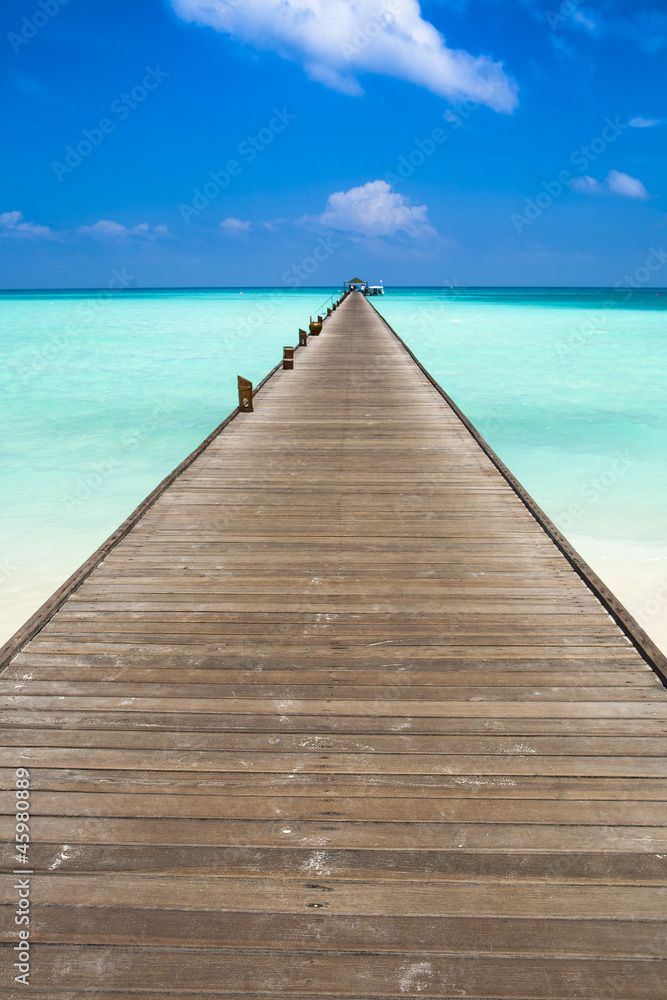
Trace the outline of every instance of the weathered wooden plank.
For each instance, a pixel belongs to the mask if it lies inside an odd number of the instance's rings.
[[[74,653],[80,655],[105,653],[116,656],[126,653],[134,657],[172,655],[180,647],[182,656],[195,657],[215,654],[227,656],[248,655],[249,647],[256,657],[271,655],[274,650],[278,659],[288,654],[298,657],[301,652],[306,656],[318,653],[332,658],[344,652],[346,662],[351,662],[350,656],[356,653],[358,657],[378,662],[373,647],[382,646],[382,659],[404,660],[419,657],[429,658],[436,656],[444,659],[473,660],[496,658],[505,660],[509,658],[535,660],[543,656],[549,661],[561,655],[568,659],[624,660],[637,667],[637,656],[634,650],[621,644],[596,643],[591,645],[575,645],[563,637],[563,643],[538,645],[532,635],[530,645],[520,645],[490,640],[484,643],[479,639],[474,644],[428,641],[417,643],[402,639],[380,640],[370,643],[353,639],[310,635],[304,636],[275,635],[269,638],[261,635],[253,637],[252,643],[236,641],[234,636],[221,636],[218,640],[192,637],[187,641],[157,637],[151,643],[144,638],[112,637],[107,633],[105,638],[76,638],[74,634],[66,638],[38,638],[32,641],[31,648],[42,653]]]
[[[412,753],[412,740],[422,736],[432,740],[442,735],[476,735],[501,734],[522,741],[535,736],[569,734],[588,736],[663,736],[667,731],[667,722],[658,720],[612,719],[476,719],[411,719],[340,717],[330,720],[319,717],[299,717],[288,719],[277,734],[275,723],[270,716],[229,716],[210,722],[217,717],[165,715],[129,717],[118,712],[101,715],[62,713],[41,713],[36,720],[31,713],[11,713],[0,733],[9,752],[21,757],[22,749],[28,747],[71,746],[73,739],[79,747],[234,749],[252,747],[263,749],[281,748],[291,738],[307,739],[324,750],[332,738],[352,739],[349,749],[363,750],[365,745],[373,745],[375,738],[398,734],[405,737],[400,746],[401,753]],[[141,731],[153,719],[150,732]]]
[[[465,882],[440,880],[436,883],[404,877],[368,883],[331,878],[263,879],[208,878],[204,876],[73,875],[62,873],[33,875],[30,881],[31,899],[35,906],[62,904],[135,906],[138,895],[148,907],[169,907],[177,897],[180,909],[280,913],[302,913],[308,909],[323,909],[335,914],[426,916],[473,916],[510,917],[520,914],[526,917],[565,919],[603,913],[609,920],[637,920],[662,922],[667,901],[667,888],[660,886],[545,885],[528,882],[491,885],[471,879]],[[14,876],[4,874],[0,879],[0,902],[10,906],[14,901]]]
[[[530,669],[519,669],[514,665],[492,670],[459,669],[423,670],[415,666],[408,672],[377,669],[374,665],[361,669],[300,667],[297,679],[292,669],[275,669],[250,670],[229,666],[197,663],[197,673],[183,665],[160,664],[153,667],[136,665],[98,666],[95,661],[83,665],[74,657],[63,657],[63,666],[50,665],[56,657],[49,657],[43,664],[37,656],[30,658],[22,654],[3,675],[4,680],[10,678],[16,682],[15,691],[22,690],[21,684],[31,683],[33,693],[46,693],[47,685],[56,691],[55,684],[107,684],[113,682],[115,691],[122,685],[159,685],[163,693],[172,685],[185,685],[193,691],[202,685],[233,686],[236,692],[280,686],[292,692],[308,687],[316,691],[321,687],[334,691],[357,690],[372,687],[377,697],[394,697],[398,691],[419,691],[422,696],[431,690],[435,693],[464,685],[480,689],[537,688],[544,684],[546,674]],[[622,671],[577,668],[549,671],[548,678],[553,688],[573,688],[594,691],[619,687],[661,689],[660,682],[652,671],[626,668]]]
[[[444,679],[450,673],[479,671],[486,675],[490,686],[494,686],[496,673],[539,671],[541,677],[556,675],[558,671],[566,671],[569,676],[588,675],[588,684],[595,673],[613,670],[613,676],[620,679],[642,672],[655,677],[646,665],[637,662],[631,651],[620,656],[595,651],[587,657],[578,656],[571,647],[564,648],[560,657],[531,658],[489,654],[484,657],[446,657],[418,648],[416,654],[398,656],[390,643],[375,649],[346,651],[343,663],[336,645],[330,650],[304,648],[297,657],[279,649],[231,647],[225,643],[222,653],[191,656],[175,650],[158,656],[146,652],[120,653],[114,650],[91,653],[47,651],[31,644],[30,649],[20,652],[9,667],[7,676],[18,676],[10,671],[27,668],[35,676],[34,668],[52,669],[71,668],[149,669],[186,670],[195,681],[200,671],[219,670],[236,670],[270,676],[273,669],[288,671],[291,678],[298,663],[300,676],[308,676],[309,669],[320,673],[329,670],[334,677],[340,671],[387,671],[399,684],[408,681],[413,674],[419,676],[422,671],[434,671]]]
[[[20,695],[5,695],[4,701],[8,708],[73,710],[94,712],[121,711],[130,714],[154,711],[162,713],[237,714],[267,714],[275,718],[299,715],[321,715],[329,717],[338,714],[350,716],[457,717],[471,716],[497,718],[521,716],[528,718],[557,717],[561,719],[590,717],[651,718],[667,720],[667,700],[578,702],[574,701],[485,701],[481,699],[464,701],[368,701],[343,698],[324,700],[308,700],[273,698],[231,698],[227,699],[122,697],[118,696],[102,697],[32,696]]]
[[[349,915],[457,916],[524,917],[566,919],[604,913],[607,919],[635,920],[663,922],[667,899],[667,888],[650,886],[548,885],[526,882],[491,885],[470,879],[465,882],[440,880],[436,883],[406,878],[360,882],[332,878],[262,879],[207,878],[199,876],[81,875],[55,873],[35,875],[31,878],[31,901],[36,905],[114,905],[135,906],[139,897],[145,906],[169,908],[177,898],[180,909],[278,913],[302,913],[311,908]],[[10,905],[14,902],[14,877],[0,876],[0,903]]]
[[[337,848],[353,849],[468,850],[524,851],[529,844],[530,851],[565,852],[599,851],[602,843],[606,852],[639,852],[664,854],[667,850],[667,830],[663,827],[618,827],[518,824],[366,823],[335,820],[254,820],[148,819],[104,817],[36,817],[31,820],[32,835],[38,843],[57,843],[63,845],[86,843],[109,844],[273,847],[308,848],[314,850]],[[9,841],[16,825],[12,817],[0,817],[0,834]]]
[[[553,777],[585,777],[660,778],[667,776],[667,760],[658,756],[552,756],[532,754],[529,748],[518,745],[516,753],[503,755],[457,755],[383,754],[342,754],[322,753],[315,744],[292,754],[254,752],[245,750],[234,752],[219,751],[215,761],[217,769],[249,774],[253,772],[288,774],[306,773],[421,774],[436,774],[504,776],[523,775]],[[206,766],[212,769],[210,761]]]
[[[228,949],[256,948],[261,941],[263,948],[337,952],[358,950],[360,940],[368,951],[379,953],[480,954],[500,954],[515,951],[517,939],[522,941],[525,954],[584,956],[602,953],[621,958],[663,958],[664,936],[659,925],[645,922],[612,920],[549,920],[513,918],[430,917],[362,916],[328,915],[325,920],[315,915],[235,913],[190,910],[181,916],[171,910],[59,905],[41,908],[36,920],[34,935],[37,942],[87,944],[92,936],[99,944],[132,945],[139,939],[145,944],[186,948],[202,947],[219,948],[222,941]]]
[[[404,823],[558,825],[656,827],[667,824],[667,803],[642,800],[585,802],[570,800],[566,802],[550,799],[515,799],[485,800],[432,796],[427,798],[360,796],[349,798],[339,795],[335,797],[272,796],[199,794],[181,795],[174,791],[122,793],[110,788],[99,792],[34,792],[31,796],[31,806],[37,816],[87,816],[203,819],[278,820],[284,817],[297,821],[322,820]],[[15,810],[13,793],[1,792],[0,797],[0,814],[10,814]]]
[[[472,799],[548,799],[571,800],[640,801],[667,802],[667,778],[550,777],[530,775],[495,776],[491,775],[405,774],[351,774],[286,773],[203,771],[198,755],[186,752],[170,753],[163,751],[144,752],[141,756],[131,751],[106,750],[104,754],[81,748],[47,752],[34,750],[22,755],[23,762],[35,768],[31,776],[31,789],[72,792],[83,791],[144,792],[187,795],[214,794],[221,796],[297,796],[326,798],[383,797],[392,799],[441,796]],[[14,785],[14,769],[0,767],[0,787],[12,790]],[[94,768],[96,758],[108,767]]]
[[[482,727],[476,719],[471,724],[452,727],[454,735],[407,733],[400,729],[389,733],[277,733],[275,728],[268,732],[223,732],[197,736],[185,730],[178,733],[155,733],[153,739],[155,760],[160,761],[162,752],[172,749],[204,753],[227,752],[278,754],[320,753],[330,755],[360,755],[365,759],[390,757],[394,761],[407,760],[415,755],[447,758],[459,755],[470,756],[476,753],[514,757],[529,756],[538,758],[555,754],[595,755],[604,758],[620,755],[663,756],[664,739],[634,736],[635,720],[627,720],[623,730],[618,729],[620,722],[613,720],[599,720],[594,734],[582,732],[577,720],[565,730],[563,725],[544,727],[551,735],[540,735],[540,730],[523,734],[520,739],[496,725]],[[72,747],[72,733],[62,733],[50,727],[44,730],[32,729],[2,732],[5,749],[0,748],[0,754],[12,756],[12,745],[23,746],[29,737],[34,737],[34,746],[62,746],[70,749],[99,747],[106,750],[116,747],[147,749],[147,736],[128,730],[97,734],[94,727],[85,731],[74,731],[79,742]],[[196,758],[188,757],[190,768]],[[27,747],[26,756],[34,759]],[[610,728],[612,733],[600,735]],[[143,757],[150,762],[151,755]]]
[[[31,726],[29,742],[36,745],[63,745],[78,739],[83,746],[113,744],[160,746],[171,736],[184,745],[210,746],[209,741],[236,735],[267,735],[277,746],[281,735],[298,734],[313,741],[339,734],[359,737],[365,741],[370,736],[398,733],[407,736],[417,735],[503,733],[522,741],[536,734],[561,733],[565,725],[573,732],[594,735],[604,732],[608,735],[642,732],[649,735],[665,734],[665,721],[628,718],[544,719],[525,719],[515,717],[507,719],[481,718],[423,719],[384,717],[369,719],[361,717],[281,716],[277,724],[274,716],[231,716],[166,713],[81,712],[17,711],[0,714],[0,721],[5,730],[5,741],[10,746],[20,746],[27,741],[11,732],[23,734],[26,726]]]
[[[606,687],[541,687],[531,684],[490,686],[481,695],[479,686],[418,687],[386,686],[379,690],[369,685],[313,685],[211,684],[202,679],[200,683],[175,684],[167,682],[135,683],[118,679],[112,682],[66,681],[41,682],[28,679],[22,682],[17,681],[11,685],[12,694],[63,698],[104,697],[112,693],[114,698],[180,699],[240,699],[323,700],[356,699],[360,701],[404,702],[408,697],[437,703],[445,701],[512,701],[519,702],[575,701],[592,702],[597,697],[597,701],[664,701],[662,689],[654,686],[622,684]]]
[[[34,845],[33,852],[36,870],[48,873],[94,874],[131,873],[202,876],[203,871],[212,876],[310,879],[335,878],[368,882],[373,879],[421,879],[433,882],[471,879],[496,885],[511,880],[545,883],[616,885],[667,885],[667,873],[664,856],[646,853],[639,844],[636,850],[596,852],[594,848],[580,851],[535,850],[528,852],[512,849],[494,851],[445,847],[419,850],[366,848],[362,849],[253,847],[195,845],[66,843],[53,839]],[[11,867],[12,860],[9,845],[0,845],[0,856]],[[399,939],[392,943],[399,950],[402,943]]]
[[[223,996],[231,1000],[255,996],[286,996],[299,1000],[319,995],[332,995],[346,998],[404,996],[411,991],[425,997],[451,998],[463,996],[515,1000],[551,1000],[555,997],[585,997],[589,1000],[606,1000],[616,997],[626,1000],[656,1000],[663,990],[665,966],[663,961],[566,957],[457,957],[423,954],[394,956],[345,953],[336,956],[326,952],[306,955],[298,951],[252,952],[252,962],[246,951],[224,951],[76,946],[53,945],[41,948],[41,974],[33,983],[40,990],[40,982],[62,990],[88,990],[91,982],[103,984],[104,990],[142,990],[142,1000],[157,1000],[157,996],[190,994]]]

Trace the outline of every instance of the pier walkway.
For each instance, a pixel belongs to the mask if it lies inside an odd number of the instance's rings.
[[[661,657],[644,638],[629,640],[621,608],[613,619],[568,552],[559,547],[458,415],[363,296],[353,292],[296,355],[294,371],[277,371],[255,396],[253,414],[238,414],[119,535],[41,629],[13,656],[1,678],[4,871],[14,871],[14,780],[17,767],[30,774],[30,989],[13,983],[17,875],[3,875],[3,966],[0,996],[61,1000],[174,1000],[178,998],[477,998],[655,1000],[666,997],[667,693],[648,661]]]

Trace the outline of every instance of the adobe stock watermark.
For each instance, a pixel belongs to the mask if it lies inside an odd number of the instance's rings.
[[[439,297],[425,305],[421,304],[415,309],[412,320],[412,329],[418,333],[429,330],[432,326],[448,319],[450,314],[452,299],[461,288],[457,277],[450,279],[443,279],[440,283],[441,288],[447,294],[441,298]]]
[[[26,867],[13,870],[14,875],[21,876],[13,886],[17,893],[17,905],[13,922],[17,928],[18,942],[13,949],[17,960],[12,964],[16,972],[14,981],[24,986],[30,986],[30,926],[31,922],[30,905],[30,876],[34,872]],[[27,769],[20,767],[15,770],[15,840],[16,862],[27,866],[30,841],[30,774]]]
[[[240,176],[245,165],[235,158],[228,161],[222,170],[210,171],[208,175],[209,179],[202,186],[193,189],[193,197],[189,203],[179,203],[179,211],[184,221],[189,224],[193,216],[197,216],[222,194],[229,186],[233,178]],[[237,147],[237,155],[243,159],[248,166],[253,162],[297,116],[285,108],[279,109],[274,107],[269,122],[255,134],[247,136]]]
[[[561,358],[565,358],[580,348],[599,332],[601,326],[607,319],[610,311],[618,308],[619,304],[629,302],[637,290],[645,287],[654,274],[667,262],[667,253],[662,245],[658,248],[650,247],[645,261],[631,272],[614,282],[615,297],[604,300],[600,309],[587,312],[577,328],[571,331],[566,339],[556,346],[556,352]],[[569,387],[576,388],[572,383],[568,382]]]
[[[163,423],[163,418],[173,410],[172,406],[162,402],[153,409],[150,415],[139,425],[124,432],[121,438],[121,445],[125,450],[121,453],[112,453],[102,460],[94,463],[92,472],[84,477],[80,476],[69,492],[61,496],[61,502],[67,514],[72,516],[100,490],[104,485],[125,468],[128,453],[147,440]]]
[[[66,327],[63,333],[50,333],[46,342],[38,348],[32,348],[29,356],[15,366],[18,379],[12,382],[12,391],[18,391],[40,376],[61,356],[62,352],[72,345],[77,334],[81,332],[84,324],[95,321],[99,316],[102,309],[121,291],[126,290],[135,280],[133,275],[128,274],[125,267],[113,268],[106,288],[92,294],[90,300],[78,304],[76,313],[73,319]]]
[[[393,185],[397,183],[402,179],[408,179],[447,141],[451,132],[455,132],[463,126],[463,122],[482,106],[485,100],[493,94],[495,88],[490,85],[484,85],[476,90],[477,97],[469,99],[457,106],[456,111],[449,109],[443,112],[442,118],[449,125],[447,130],[438,125],[425,137],[414,140],[412,149],[406,154],[400,154],[395,172],[389,171],[384,174],[384,180]]]
[[[24,16],[21,21],[20,32],[9,32],[7,36],[8,41],[14,52],[18,53],[23,46],[27,44],[38,35],[43,28],[60,12],[61,7],[69,4],[71,0],[38,0],[38,9],[30,16]]]
[[[238,321],[237,328],[240,332],[251,334],[255,333],[265,325],[276,322],[279,319],[277,307],[279,301],[283,301],[282,293],[274,293],[254,304],[252,309]]]
[[[667,580],[662,579],[658,581],[658,585],[652,596],[645,600],[641,608],[634,614],[641,626],[649,626],[654,618],[658,615],[667,612]]]
[[[610,490],[627,471],[632,466],[633,462],[628,452],[615,452],[613,460],[603,472],[587,480],[579,490],[579,499],[570,504],[556,521],[561,531],[567,532],[581,516],[587,508],[597,503],[600,498]]]
[[[664,246],[662,245],[658,248],[650,247],[649,252],[644,264],[640,265],[630,274],[626,273],[623,277],[614,283],[614,287],[617,291],[628,290],[621,298],[625,301],[632,299],[633,289],[638,289],[647,284],[655,272],[659,270],[667,261],[667,255],[664,250]]]
[[[445,294],[439,297],[425,305],[421,304],[415,309],[411,328],[418,332],[426,331],[432,326],[442,321],[450,321],[452,300],[463,290],[457,277],[445,278],[440,282],[440,288]]]
[[[358,27],[352,39],[348,42],[340,42],[340,49],[347,62],[364,49],[387,28],[390,24],[394,23],[394,15],[402,9],[403,5],[401,0],[387,0],[383,9],[378,13],[367,19],[362,25]]]
[[[18,567],[10,557],[0,558],[0,584],[9,582],[17,571]]]
[[[544,16],[552,31],[555,31],[559,25],[565,22],[577,12],[581,6],[585,4],[587,0],[562,0],[556,11],[550,9],[545,12]]]
[[[530,226],[551,206],[576,179],[571,170],[563,168],[553,180],[542,181],[542,189],[532,198],[526,199],[522,214],[512,212],[510,219],[517,233],[521,234],[526,228]],[[592,162],[598,159],[619,136],[625,133],[630,126],[626,123],[621,123],[617,115],[614,120],[607,118],[599,136],[595,136],[587,145],[581,145],[570,154],[568,162],[582,174]]]
[[[65,148],[65,154],[62,162],[57,160],[52,161],[51,167],[57,179],[61,184],[65,176],[69,175],[103,143],[107,136],[115,131],[118,123],[123,121],[144,102],[150,93],[155,90],[170,74],[160,68],[159,63],[156,67],[147,66],[142,80],[127,93],[123,93],[110,104],[110,112],[116,119],[106,116],[100,119],[92,129],[84,128],[81,133],[81,139]]]
[[[284,285],[294,288],[298,288],[306,281],[319,269],[320,265],[326,261],[341,247],[341,243],[336,240],[332,235],[319,236],[310,254],[304,257],[299,264],[294,264],[283,272],[281,280]]]

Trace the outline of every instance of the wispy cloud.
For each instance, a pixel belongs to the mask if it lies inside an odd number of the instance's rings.
[[[651,128],[662,124],[662,119],[647,119],[640,117],[635,117],[629,121],[630,127],[637,128]]]
[[[317,217],[317,222],[327,228],[367,237],[383,237],[394,236],[401,232],[414,239],[418,239],[437,235],[436,231],[428,222],[428,210],[426,205],[411,205],[409,199],[397,192],[392,191],[390,184],[383,180],[377,180],[348,190],[332,193],[328,198],[325,211]]]
[[[274,51],[284,58],[300,63],[311,78],[342,92],[355,95],[363,93],[357,78],[361,73],[373,73],[402,79],[423,87],[439,96],[459,101],[484,94],[483,103],[498,111],[511,112],[517,104],[517,85],[506,73],[501,62],[448,47],[441,33],[422,17],[418,0],[388,0],[382,5],[376,0],[230,0],[220,3],[210,0],[171,0],[175,11],[185,20],[212,27],[258,49]]]
[[[225,232],[231,235],[241,235],[247,233],[251,227],[251,223],[234,217],[228,217],[220,223],[220,228]]]
[[[33,222],[25,221],[22,212],[16,211],[5,212],[0,214],[0,233],[2,237],[33,238],[53,240],[58,238],[59,234],[48,226],[40,225]]]
[[[147,223],[141,223],[130,228],[111,220],[102,219],[90,226],[80,226],[76,235],[101,239],[123,240],[133,237],[154,240],[163,237],[169,236],[169,231],[166,225],[160,225],[152,227]]]
[[[641,181],[627,174],[614,169],[609,171],[605,180],[601,182],[590,176],[586,175],[575,179],[570,185],[573,190],[583,193],[592,194],[599,194],[610,193],[634,199],[646,200],[650,198],[650,194]]]
[[[564,0],[560,3],[547,0],[522,0],[538,20],[545,22],[554,34],[569,32],[572,37],[582,33],[583,28],[586,37],[598,40],[607,37],[621,39],[623,43],[633,45],[651,55],[667,47],[667,12],[656,4],[640,3],[632,4],[625,0]]]
[[[635,8],[621,0],[609,3],[610,11],[604,23],[609,33],[625,41],[632,41],[642,50],[650,54],[658,52],[667,46],[667,12],[663,9],[645,4],[637,4]]]
[[[48,226],[26,221],[20,211],[15,210],[0,213],[0,238],[12,237],[64,241],[81,237],[90,237],[102,240],[125,240],[129,239],[154,240],[171,236],[166,225],[151,226],[145,222],[129,227],[111,220],[103,219],[89,226],[81,226],[74,230],[60,229],[56,230]]]

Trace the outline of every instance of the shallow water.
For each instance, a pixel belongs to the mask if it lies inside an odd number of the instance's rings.
[[[2,420],[0,505],[3,513],[0,537],[0,638],[7,638],[119,524],[136,505],[236,404],[236,374],[258,381],[281,357],[283,345],[297,343],[297,330],[334,290],[234,289],[154,292],[0,294]],[[659,643],[667,649],[667,533],[664,498],[667,491],[667,421],[665,329],[667,294],[635,290],[628,301],[607,290],[533,290],[392,289],[372,301],[462,408],[529,491]]]

